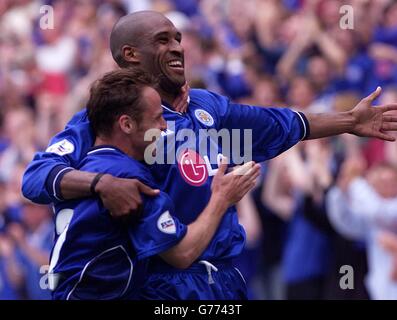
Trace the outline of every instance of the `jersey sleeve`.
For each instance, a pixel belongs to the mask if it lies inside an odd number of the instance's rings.
[[[173,210],[173,206],[171,200],[167,194],[161,192],[159,196],[155,197],[146,197],[143,216],[138,223],[133,225],[129,230],[130,237],[137,253],[137,258],[141,260],[148,257],[156,255],[169,249],[177,244],[185,235],[187,231],[187,226],[181,223],[176,217],[172,216]]]
[[[289,149],[300,141],[307,138],[310,134],[310,130],[307,119],[303,113],[294,111],[289,108],[277,108],[253,106],[241,104],[233,103],[227,98],[214,93],[209,93],[209,97],[210,103],[206,105],[215,106],[213,112],[216,116],[218,130],[225,128],[229,130],[238,129],[230,132],[239,134],[239,150],[245,150],[245,154],[250,153],[254,161],[261,162],[270,159]],[[247,146],[247,143],[243,140],[251,133],[252,141],[252,147]]]
[[[85,109],[75,115],[67,125],[64,131],[61,132],[51,139],[50,143],[46,151],[36,153],[33,159],[27,168],[24,174],[22,184],[22,192],[24,196],[34,202],[42,204],[47,204],[56,201],[61,201],[60,188],[59,183],[64,174],[76,167],[92,145],[94,137],[88,121],[87,115]]]

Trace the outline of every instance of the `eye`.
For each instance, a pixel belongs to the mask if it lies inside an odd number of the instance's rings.
[[[166,37],[162,37],[158,39],[158,42],[162,44],[164,44],[168,43],[168,38]]]

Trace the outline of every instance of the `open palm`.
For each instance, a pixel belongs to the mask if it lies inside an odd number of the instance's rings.
[[[389,111],[397,110],[397,103],[388,104],[377,106],[372,106],[373,102],[381,93],[381,89],[379,86],[375,91],[358,103],[351,112],[355,121],[354,127],[351,133],[359,136],[374,137],[389,141],[395,141],[396,138],[386,132],[390,131],[397,131],[397,115],[390,114]]]

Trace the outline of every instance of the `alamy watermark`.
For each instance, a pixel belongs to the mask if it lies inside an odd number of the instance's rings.
[[[54,29],[54,10],[52,6],[50,5],[42,5],[39,10],[40,15],[39,24],[40,28],[43,30]]]
[[[339,27],[344,30],[349,29],[351,30],[354,29],[354,10],[352,6],[350,5],[344,5],[340,7],[339,13],[342,15],[339,21]]]
[[[145,150],[144,158],[146,163],[150,165],[155,164],[175,164],[181,158],[181,153],[188,149],[193,150],[199,154],[205,155],[211,164],[218,164],[218,155],[221,149],[223,155],[229,159],[235,164],[241,164],[252,160],[252,129],[223,129],[219,130],[213,129],[199,129],[198,132],[187,128],[181,129],[176,131],[174,121],[167,121],[167,129],[164,133],[157,129],[153,129],[147,130],[144,136],[144,141],[153,141]],[[201,164],[206,163],[203,159]]]
[[[42,274],[44,275],[40,278],[39,285],[41,289],[45,290],[49,289],[48,277],[49,265],[42,265],[39,270],[40,274]]]
[[[339,284],[339,285],[342,290],[346,290],[348,289],[353,290],[354,288],[354,270],[352,266],[350,265],[344,265],[340,267],[339,273],[343,275],[340,279]]]
[[[187,128],[176,130],[174,121],[167,121],[167,129],[164,133],[157,129],[150,129],[145,133],[144,140],[151,142],[145,149],[144,158],[145,162],[150,165],[177,164],[180,173],[183,179],[189,184],[195,186],[202,186],[208,179],[208,178],[215,175],[221,162],[222,157],[226,157],[231,164],[238,165],[252,161],[253,155],[253,134],[252,129],[234,129],[230,130],[226,129],[217,130],[212,128],[195,130]]]

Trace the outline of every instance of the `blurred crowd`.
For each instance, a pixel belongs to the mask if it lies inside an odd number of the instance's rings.
[[[84,106],[90,84],[104,73],[116,68],[107,45],[112,26],[121,16],[134,11],[149,9],[163,12],[182,31],[187,79],[191,87],[205,88],[231,97],[234,101],[261,106],[289,107],[310,112],[347,111],[379,85],[384,89],[378,103],[397,102],[397,1],[392,0],[59,0],[1,0],[0,5],[0,299],[50,299],[46,276],[53,235],[52,213],[50,208],[33,204],[22,198],[20,191],[22,172],[37,150],[45,149],[51,136],[62,129],[69,118]],[[241,223],[247,231],[246,249],[237,263],[246,279],[251,299],[397,299],[397,143],[344,135],[339,137],[301,143],[281,156],[262,165],[263,173],[256,189],[238,204]],[[40,11],[43,5],[50,5],[54,15],[54,29],[40,29],[40,19],[45,18],[46,11]],[[349,4],[353,10],[351,29],[342,28],[340,7]]]

